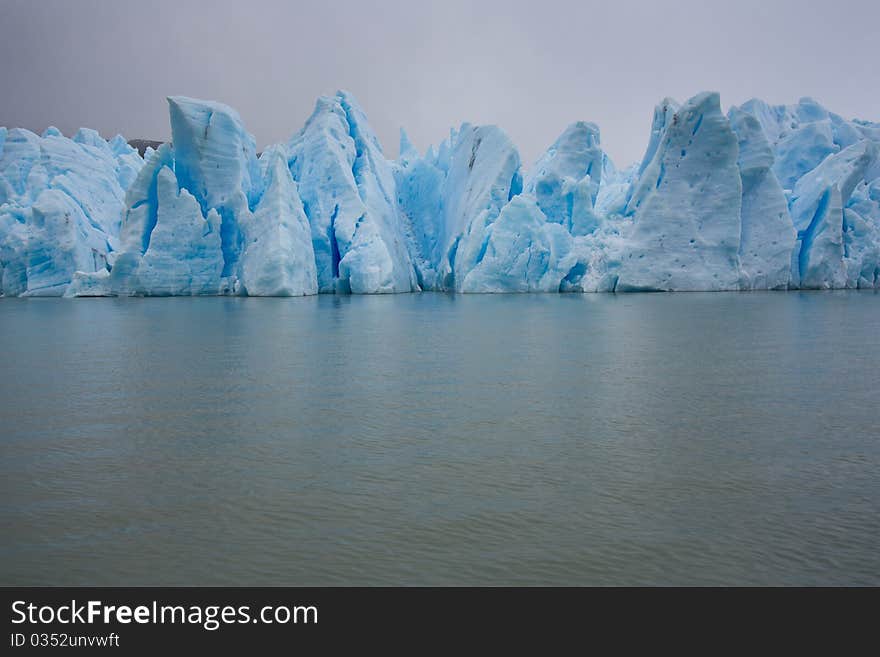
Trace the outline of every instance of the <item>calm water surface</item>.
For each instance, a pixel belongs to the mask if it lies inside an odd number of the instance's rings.
[[[178,299],[0,300],[0,584],[220,585],[455,584],[880,584],[880,294],[851,292],[725,294],[321,297],[302,299]]]

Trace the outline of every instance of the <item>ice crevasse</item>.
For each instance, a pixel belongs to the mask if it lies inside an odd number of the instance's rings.
[[[0,294],[8,296],[248,295],[295,296],[323,293],[395,293],[428,290],[468,293],[880,288],[880,124],[842,118],[807,97],[794,105],[774,106],[755,99],[723,113],[718,93],[702,93],[681,104],[667,97],[655,108],[643,161],[619,170],[602,149],[598,125],[581,121],[568,126],[532,166],[524,167],[514,143],[499,127],[464,124],[421,154],[401,131],[400,157],[388,160],[365,114],[350,93],[320,98],[306,125],[287,141],[260,152],[236,111],[220,103],[181,97],[168,98],[172,141],[139,155],[120,135],[109,140],[86,128],[68,138],[52,127],[39,136],[26,130],[0,128]]]

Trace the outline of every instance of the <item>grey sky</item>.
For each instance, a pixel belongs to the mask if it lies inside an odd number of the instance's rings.
[[[604,147],[620,165],[642,158],[654,104],[667,95],[682,100],[704,89],[721,91],[724,108],[756,96],[775,103],[790,103],[808,94],[843,116],[880,120],[880,3],[875,0],[798,1],[778,0],[683,0],[647,1],[473,0],[403,1],[337,0],[330,2],[139,0],[0,0],[0,124],[40,130],[53,123],[68,135],[82,124],[105,133],[167,140],[169,133],[165,95],[180,94],[219,100],[236,108],[261,146],[286,139],[300,127],[313,109],[315,98],[345,87],[359,98],[389,157],[398,154],[398,127],[403,126],[420,149],[437,142],[462,121],[498,124],[509,133],[529,165],[572,120],[590,120],[600,125]]]

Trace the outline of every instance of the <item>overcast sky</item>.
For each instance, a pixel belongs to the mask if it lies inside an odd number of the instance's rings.
[[[344,87],[358,96],[389,157],[397,156],[399,127],[403,126],[420,150],[443,139],[451,126],[464,122],[500,124],[511,136],[529,165],[572,120],[588,120],[599,124],[605,149],[620,165],[642,158],[654,105],[666,95],[683,100],[702,90],[719,90],[725,108],[756,96],[774,103],[790,103],[808,94],[842,115],[880,121],[880,3],[876,0],[725,0],[569,0],[437,0],[326,0],[319,2],[268,0],[0,0],[0,125],[26,127],[39,132],[52,123],[68,135],[81,125],[97,128],[103,135],[168,139],[166,95],[180,94],[219,100],[236,108],[261,147],[287,138],[301,127],[319,97]]]

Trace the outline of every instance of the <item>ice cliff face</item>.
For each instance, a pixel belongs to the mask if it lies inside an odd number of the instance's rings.
[[[63,294],[77,272],[107,272],[114,261],[126,190],[131,184],[143,163],[138,154],[119,136],[107,142],[92,130],[82,129],[72,138],[65,138],[56,128],[49,128],[41,137],[24,129],[0,129],[0,293],[7,296],[57,296]]]
[[[757,99],[731,110],[732,121],[739,115],[754,117],[774,155],[771,169],[784,191],[791,220],[796,234],[790,260],[788,287],[805,289],[868,288],[880,286],[876,250],[880,234],[880,217],[870,199],[871,190],[880,176],[880,124],[847,120],[826,110],[813,100],[806,98],[791,106],[770,106]],[[757,216],[766,227],[766,212]],[[752,144],[760,140],[754,138],[747,141]]]
[[[633,186],[626,212],[633,217],[633,226],[620,252],[616,267],[617,283],[615,289],[620,291],[705,289],[710,290],[738,290],[742,186],[737,165],[737,138],[721,109],[718,94],[706,93],[693,98],[672,114],[665,113],[663,129],[652,140],[650,161],[644,162],[641,174]]]
[[[173,144],[164,144],[155,151],[148,151],[145,165],[127,194],[121,252],[107,282],[107,293],[125,295],[166,295],[249,294],[259,296],[293,296],[317,293],[317,278],[309,227],[298,192],[287,165],[287,151],[280,146],[267,149],[258,161],[253,138],[246,132],[238,113],[225,105],[177,97],[169,99]],[[95,294],[96,285],[90,280],[83,293]]]
[[[599,128],[593,123],[578,122],[570,126],[535,164],[525,182],[525,189],[535,196],[538,204],[549,222],[560,224],[572,235],[585,235],[593,232],[599,226],[600,218],[594,210],[601,182],[604,154],[600,146]]]
[[[497,219],[502,209],[522,188],[519,156],[511,141],[501,130],[493,126],[479,128],[466,123],[457,131],[453,131],[437,150],[431,149],[424,158],[404,158],[395,170],[398,189],[398,202],[402,213],[410,227],[412,248],[421,286],[425,289],[456,291],[466,291],[466,280],[472,269],[481,262],[492,223]]]
[[[786,197],[773,168],[775,161],[774,152],[756,117],[738,108],[731,108],[729,115],[731,126],[737,137],[738,145],[737,164],[742,182],[741,231],[739,247],[740,289],[785,289],[790,283],[791,256],[795,245],[796,234],[789,211]]]
[[[258,159],[255,143],[236,112],[223,104],[180,97],[168,98],[173,141],[140,155],[120,137],[107,141],[85,128],[69,139],[50,127],[41,137],[25,130],[0,128],[0,294],[7,296],[62,295],[212,295],[293,296],[319,293],[390,293],[430,290],[462,292],[530,292],[880,288],[880,124],[846,120],[807,98],[792,106],[772,106],[754,99],[723,114],[718,94],[702,93],[681,105],[666,98],[655,109],[643,162],[618,170],[602,150],[598,126],[584,122],[572,123],[533,165],[524,169],[513,142],[498,127],[464,124],[439,145],[420,155],[402,132],[399,160],[388,161],[361,108],[349,93],[320,99],[307,123],[288,143],[268,147]]]
[[[317,294],[318,288],[315,253],[313,248],[311,229],[295,183],[289,170],[286,150],[278,145],[263,151],[260,160],[265,187],[263,194],[253,213],[247,215],[241,226],[244,246],[243,251],[241,279],[243,293],[255,296],[296,296]]]
[[[395,184],[391,164],[385,159],[378,141],[359,106],[349,94],[341,92],[332,98],[321,98],[305,126],[288,144],[288,158],[290,170],[298,185],[302,206],[310,223],[320,292],[378,293],[408,292],[418,290],[415,272],[406,241],[403,221],[398,211]]]
[[[126,211],[121,237],[121,252],[109,278],[110,292],[115,294],[180,295],[234,293],[239,291],[244,242],[242,228],[249,220],[262,191],[262,179],[257,160],[254,139],[245,131],[237,113],[225,105],[175,97],[169,99],[173,143],[147,153],[145,165],[126,196]]]

